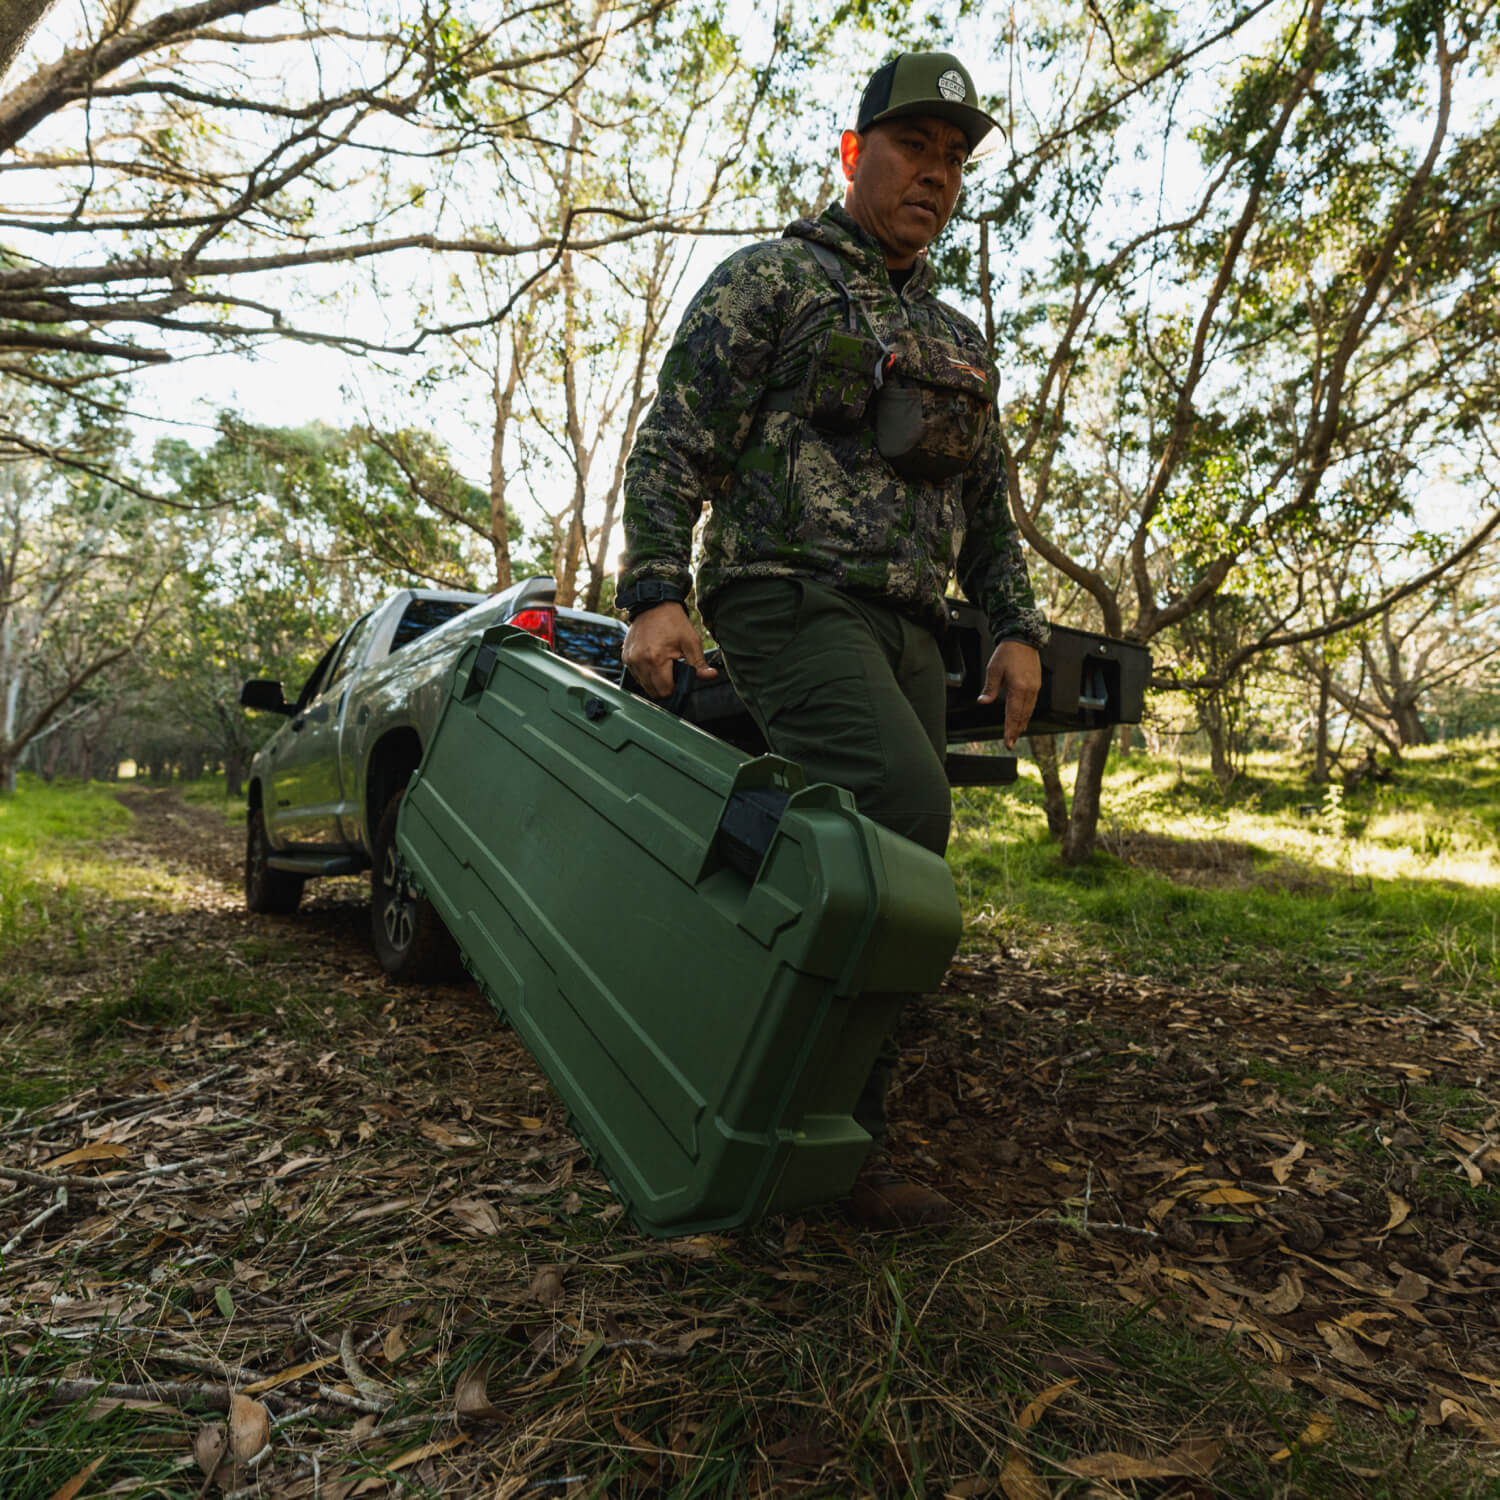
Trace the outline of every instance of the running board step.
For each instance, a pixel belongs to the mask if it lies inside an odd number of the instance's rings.
[[[310,877],[327,877],[359,874],[369,868],[370,861],[365,856],[352,854],[339,856],[307,855],[286,855],[277,854],[268,856],[267,863],[269,867],[280,872]]]

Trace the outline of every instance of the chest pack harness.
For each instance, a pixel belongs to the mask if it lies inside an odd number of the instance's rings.
[[[951,341],[904,328],[882,338],[863,302],[849,291],[841,257],[825,244],[803,241],[842,299],[844,326],[829,330],[815,345],[805,371],[796,382],[767,391],[761,409],[796,413],[824,433],[839,437],[873,426],[877,450],[901,477],[933,483],[965,471],[980,446],[997,391],[996,371],[984,355],[964,346],[956,327],[938,310],[953,337]],[[856,310],[869,334],[860,333]]]

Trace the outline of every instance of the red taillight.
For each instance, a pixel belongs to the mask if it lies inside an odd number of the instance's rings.
[[[512,616],[507,623],[530,633],[542,639],[549,649],[555,649],[556,629],[556,610],[551,607],[525,609]]]

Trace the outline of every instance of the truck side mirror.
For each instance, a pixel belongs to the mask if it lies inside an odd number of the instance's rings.
[[[243,684],[239,699],[240,705],[246,708],[288,715],[294,712],[294,706],[285,703],[281,681],[265,679],[251,679]]]

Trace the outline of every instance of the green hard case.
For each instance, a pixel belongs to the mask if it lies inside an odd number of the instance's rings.
[[[804,783],[799,767],[771,756],[754,758],[554,655],[526,632],[495,626],[461,656],[440,722],[403,802],[396,841],[414,879],[445,921],[488,999],[515,1028],[562,1098],[578,1131],[641,1229],[661,1237],[731,1227],[843,1197],[867,1153],[870,1139],[849,1114],[904,995],[937,987],[959,939],[960,915],[951,876],[942,859],[858,815],[846,791]]]

